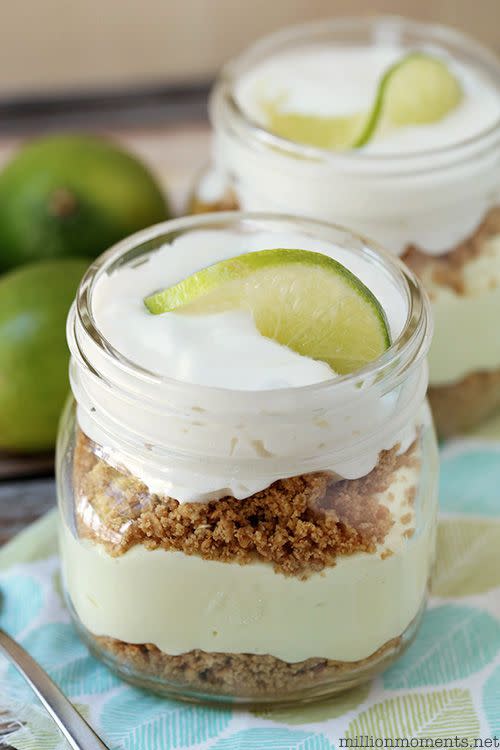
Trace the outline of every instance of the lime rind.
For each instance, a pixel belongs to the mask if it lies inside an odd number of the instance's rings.
[[[428,124],[439,121],[459,105],[464,94],[459,82],[442,61],[431,56],[416,52],[411,53],[388,69],[380,81],[373,106],[365,124],[364,130],[354,144],[354,148],[359,148],[368,143],[378,131],[395,127],[424,124]]]
[[[371,108],[367,111],[339,117],[326,117],[290,112],[283,109],[285,99],[283,95],[271,101],[263,101],[261,105],[271,131],[289,140],[328,150],[342,150],[362,148],[376,136],[396,127],[433,123],[443,118],[459,105],[463,97],[463,91],[460,83],[443,61],[436,57],[420,52],[411,52],[388,68],[380,79]]]
[[[175,285],[147,297],[144,301],[150,313],[180,312],[190,314],[208,314],[233,309],[248,309],[252,314],[257,328],[261,334],[278,342],[307,357],[327,362],[336,373],[343,374],[356,370],[380,356],[390,345],[389,327],[382,307],[371,291],[350,271],[337,261],[320,253],[294,249],[273,249],[254,252],[228,259],[203,269]]]

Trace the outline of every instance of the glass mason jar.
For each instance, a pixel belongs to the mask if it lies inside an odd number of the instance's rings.
[[[193,700],[220,699],[253,704],[284,703],[325,696],[369,679],[398,657],[413,638],[422,615],[434,557],[438,467],[436,440],[425,395],[427,386],[426,355],[431,334],[429,304],[413,274],[396,259],[339,227],[290,217],[230,212],[170,221],[125,239],[98,259],[85,275],[68,319],[72,399],[61,423],[57,465],[63,583],[74,622],[93,653],[124,679],[162,694]],[[384,278],[402,312],[401,329],[384,355],[358,372],[307,386],[260,391],[232,390],[177,381],[142,369],[114,349],[99,330],[93,312],[94,295],[101,278],[142,263],[159,247],[198,230],[252,233],[298,230],[319,241],[337,244],[367,264],[369,272]],[[180,252],[174,242],[168,252]]]
[[[211,97],[210,116],[214,131],[213,165],[203,173],[195,189],[190,208],[191,213],[232,208],[279,211],[340,223],[368,235],[399,256],[420,276],[430,296],[435,320],[435,334],[430,353],[430,400],[439,434],[444,437],[471,427],[500,407],[500,342],[497,323],[500,305],[500,122],[472,137],[450,146],[414,153],[332,152],[296,143],[276,136],[250,118],[241,107],[236,92],[243,77],[269,58],[315,44],[360,47],[395,44],[407,49],[431,49],[479,72],[497,89],[500,85],[500,59],[462,34],[443,27],[392,17],[327,20],[287,29],[258,42],[222,70]]]

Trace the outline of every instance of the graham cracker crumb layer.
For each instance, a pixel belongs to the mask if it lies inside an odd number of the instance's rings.
[[[360,480],[339,480],[325,471],[277,481],[268,488],[243,500],[228,497],[206,503],[180,503],[175,499],[150,493],[141,481],[124,470],[113,467],[99,454],[99,448],[78,430],[74,459],[74,479],[77,521],[80,536],[103,544],[110,555],[118,557],[137,544],[150,549],[175,550],[207,559],[244,564],[257,560],[271,563],[277,572],[302,577],[335,564],[336,557],[361,552],[374,553],[394,523],[391,513],[377,498],[390,487],[395,472],[400,468],[417,464],[414,444],[403,454],[397,455],[397,447],[381,453],[376,468]]]
[[[410,245],[402,256],[404,261],[425,283],[426,279],[440,286],[450,287],[455,293],[462,295],[465,293],[464,276],[463,271],[467,263],[479,256],[487,241],[500,234],[500,205],[489,210],[482,222],[474,233],[454,248],[445,253],[436,256],[427,253],[416,245]]]
[[[391,639],[368,658],[353,662],[336,661],[314,657],[297,663],[289,663],[269,655],[262,655],[208,652],[197,650],[176,656],[169,656],[151,644],[129,644],[107,637],[96,637],[87,633],[85,636],[90,646],[129,679],[144,685],[148,679],[178,690],[250,699],[273,699],[295,692],[307,690],[366,672],[365,680],[371,676],[370,670],[377,672],[396,657],[403,648],[404,640],[402,636]]]
[[[463,433],[477,425],[500,409],[500,369],[494,371],[472,373],[456,383],[448,385],[429,387],[428,395],[438,435],[443,438]]]
[[[191,215],[195,215],[207,213],[229,211],[235,211],[239,210],[239,206],[238,201],[234,192],[229,186],[222,197],[217,201],[208,203],[201,200],[195,192],[191,197],[189,201],[187,213]]]

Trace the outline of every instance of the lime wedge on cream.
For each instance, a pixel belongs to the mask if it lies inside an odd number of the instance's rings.
[[[262,101],[260,105],[265,114],[269,131],[292,142],[313,146],[325,150],[345,150],[353,148],[365,130],[366,115],[361,113],[342,117],[327,117],[293,112],[283,109],[285,101],[283,97],[270,101]]]
[[[374,135],[393,128],[412,125],[431,124],[442,119],[460,104],[464,93],[458,80],[441,60],[421,53],[412,53],[389,68],[380,81],[374,104],[362,132],[354,145],[358,148],[373,139]]]
[[[390,345],[389,329],[383,309],[370,290],[352,273],[337,261],[320,253],[293,249],[269,249],[242,255],[217,263],[197,272],[175,285],[147,297],[143,302],[152,314],[172,312],[191,314],[207,314],[239,309],[250,311],[261,334],[307,357],[326,362],[336,373],[343,374],[355,371],[381,355]]]
[[[339,117],[326,117],[286,111],[283,95],[273,101],[265,101],[260,104],[266,116],[269,129],[276,134],[289,140],[323,149],[338,150],[354,149],[365,145],[379,135],[383,135],[392,129],[405,126],[427,124],[439,121],[459,105],[464,95],[460,83],[442,60],[426,54],[414,52],[409,54],[389,68],[380,79],[371,108],[367,111]]]

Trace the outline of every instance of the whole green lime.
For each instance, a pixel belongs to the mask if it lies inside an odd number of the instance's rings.
[[[66,318],[80,280],[88,264],[82,259],[60,259],[34,263],[9,272],[0,278],[0,449],[15,452],[33,452],[51,449],[55,443],[58,421],[68,390],[68,364],[69,356],[65,335]]]
[[[0,174],[0,271],[31,261],[59,257],[95,257],[119,240],[138,230],[167,219],[169,214],[167,201],[159,185],[148,170],[138,159],[107,140],[91,136],[65,135],[45,137],[25,145]]]

